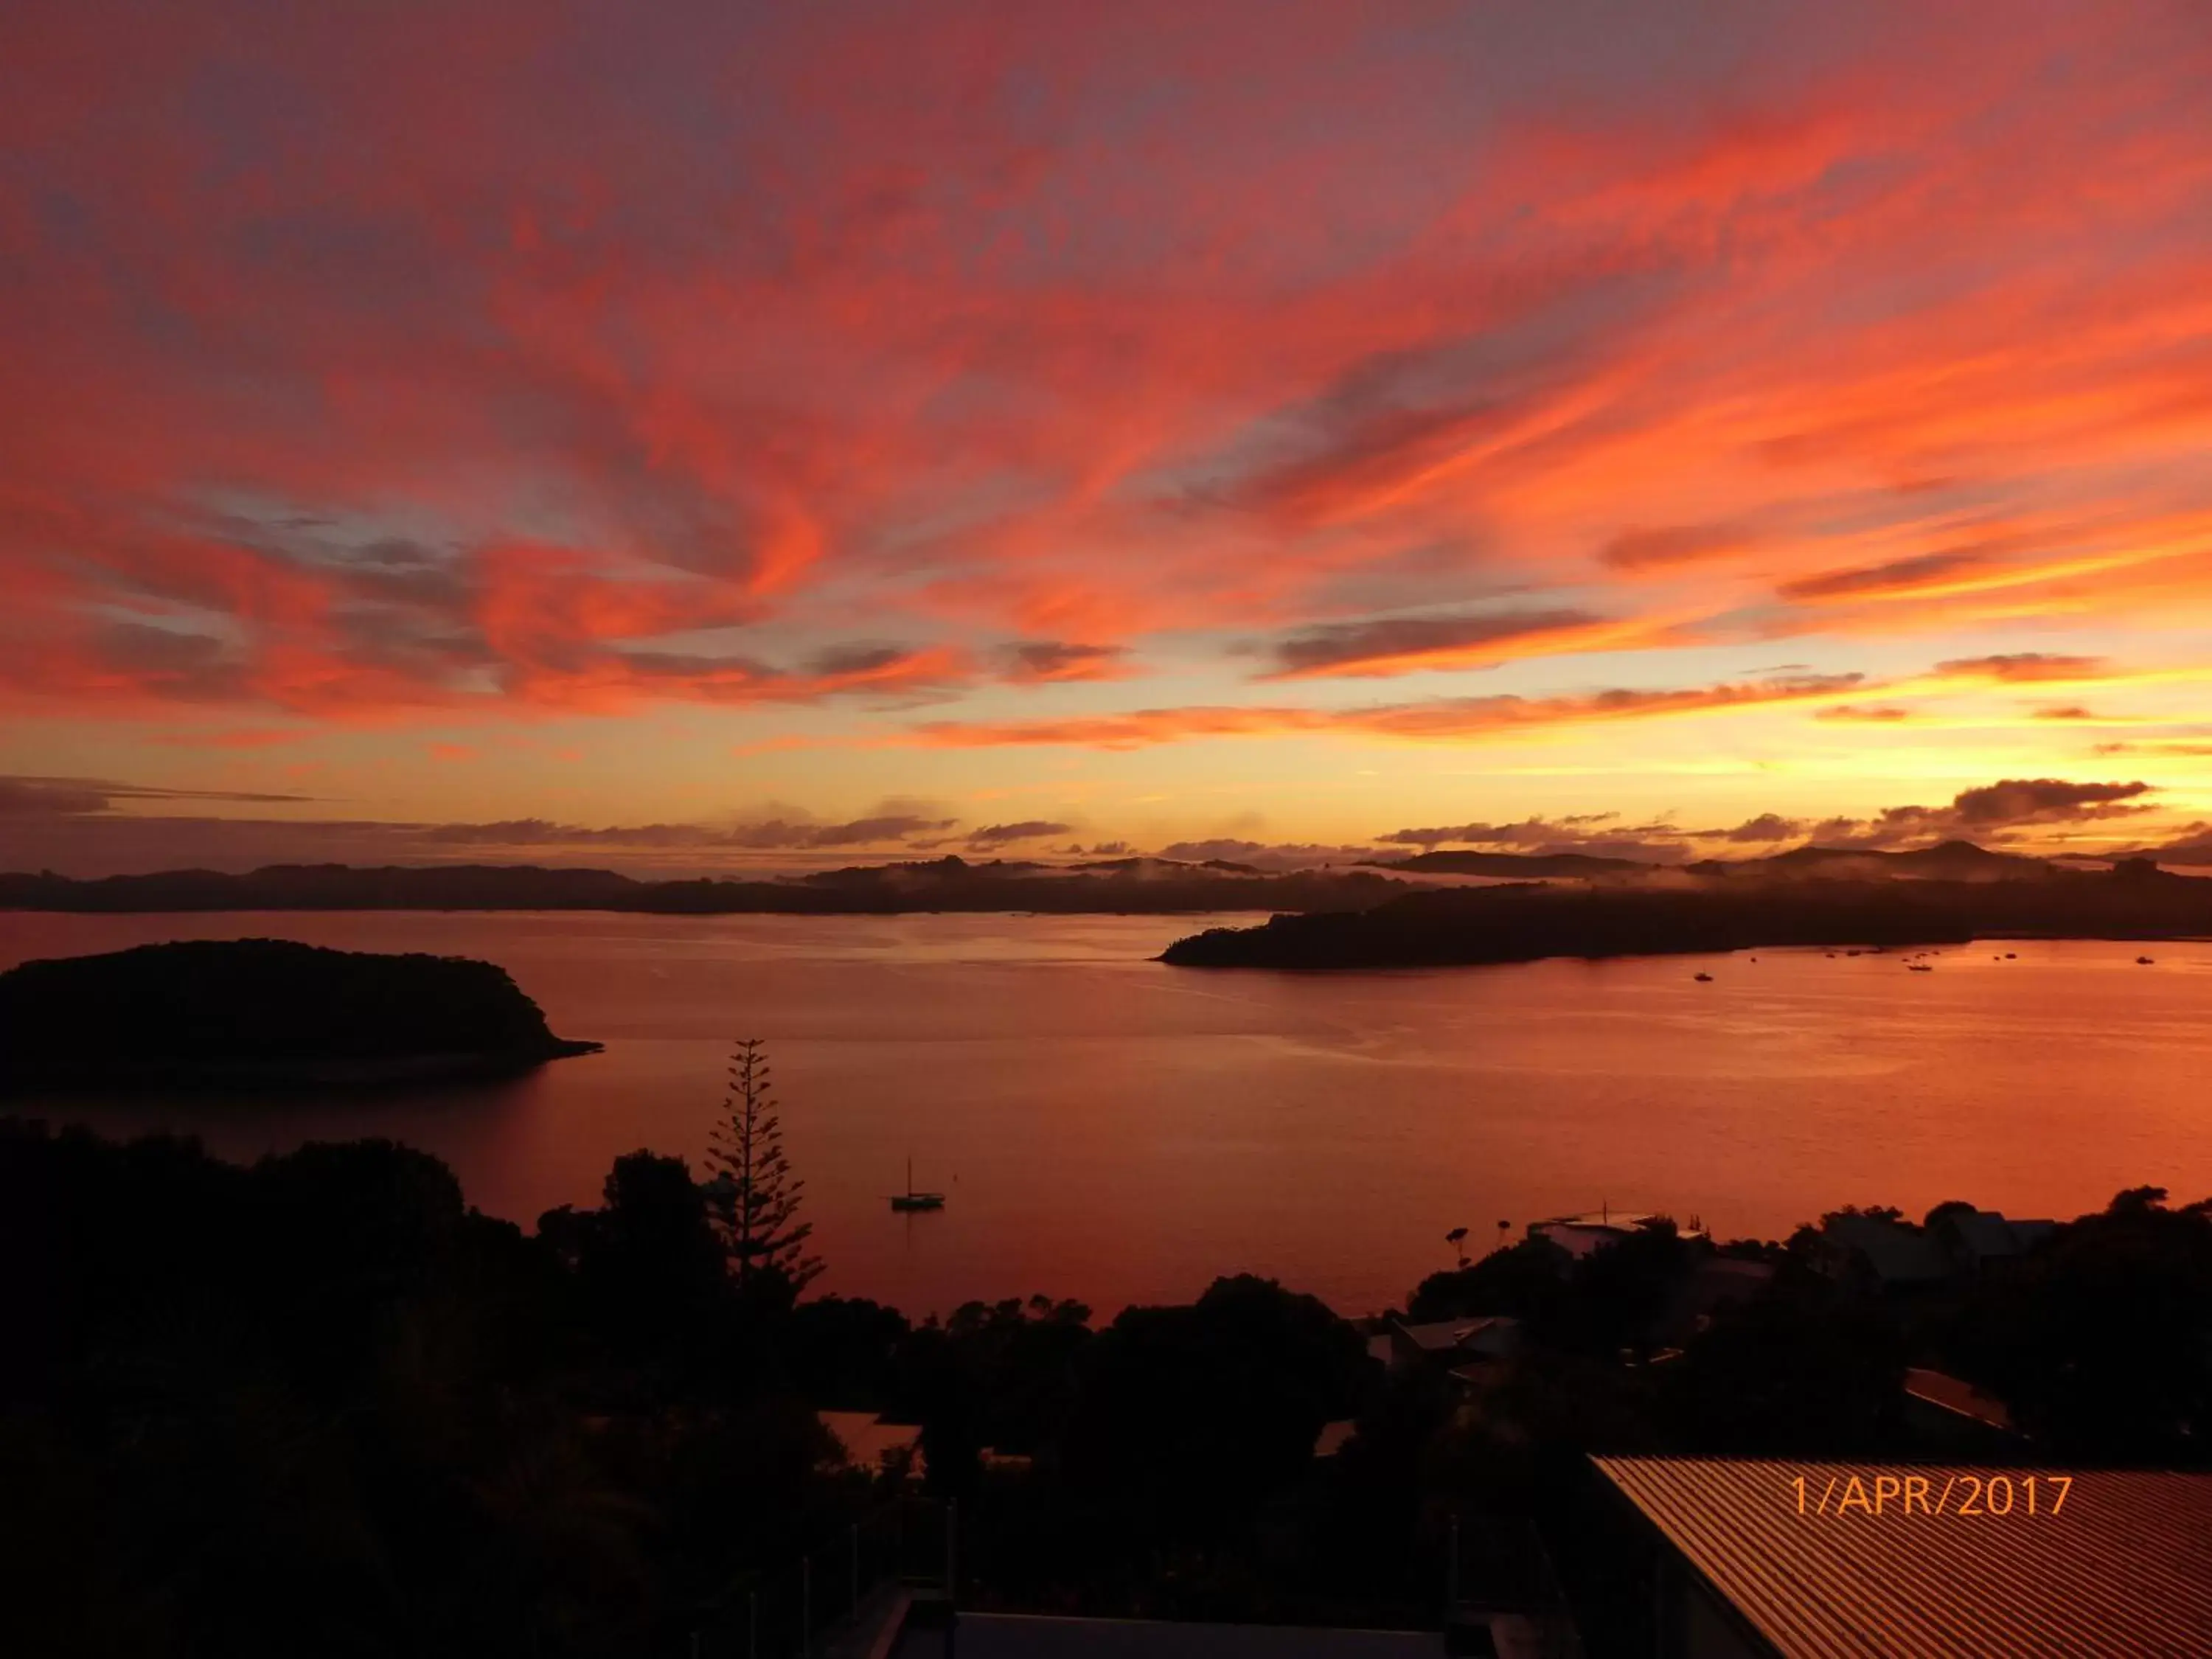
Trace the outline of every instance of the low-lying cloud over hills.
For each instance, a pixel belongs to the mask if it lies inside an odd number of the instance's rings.
[[[2148,846],[2134,826],[2154,823],[2161,810],[2146,781],[2008,779],[1959,791],[1948,804],[1886,806],[1868,816],[1808,819],[1768,811],[1729,824],[1626,819],[1611,811],[1390,829],[1363,842],[1274,842],[1233,835],[1144,845],[1127,836],[1083,842],[1094,827],[1057,817],[972,822],[942,803],[893,797],[858,817],[828,819],[787,805],[710,822],[586,825],[539,817],[484,822],[408,823],[325,815],[336,804],[305,795],[144,787],[95,778],[0,777],[0,868],[90,875],[191,867],[239,872],[275,863],[587,863],[641,872],[717,873],[815,868],[868,856],[912,857],[952,851],[1057,862],[1145,854],[1183,863],[1224,862],[1269,872],[1381,862],[1447,848],[1541,856],[1571,854],[1668,866],[1702,859],[1757,857],[1803,844],[1891,851],[1960,838],[2014,850],[2099,852]],[[2170,839],[2203,838],[2203,824],[2177,824]],[[283,807],[289,815],[238,809]]]

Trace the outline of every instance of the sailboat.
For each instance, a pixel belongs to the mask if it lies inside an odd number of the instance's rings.
[[[907,1167],[907,1190],[902,1194],[890,1195],[889,1202],[893,1212],[940,1211],[945,1206],[945,1197],[942,1192],[918,1192],[914,1188],[912,1176],[912,1161],[909,1158]]]

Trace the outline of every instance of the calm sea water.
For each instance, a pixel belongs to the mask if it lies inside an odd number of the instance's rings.
[[[1915,975],[1897,958],[1800,952],[1317,976],[1173,970],[1146,959],[1194,921],[1122,917],[714,918],[402,913],[100,917],[0,915],[0,964],[176,938],[283,937],[349,948],[465,954],[501,963],[545,1009],[556,1032],[609,1045],[512,1084],[371,1099],[34,1103],[33,1110],[117,1131],[185,1129],[240,1158],[313,1139],[387,1134],[444,1157],[480,1208],[526,1223],[560,1202],[592,1203],[612,1158],[641,1146],[699,1158],[734,1036],[767,1038],[829,1289],[884,1298],[917,1316],[976,1297],[1073,1295],[1108,1313],[1127,1302],[1188,1298],[1221,1272],[1267,1273],[1355,1314],[1395,1303],[1423,1273],[1450,1263],[1444,1232],[1465,1224],[1480,1242],[1542,1215],[1608,1205],[1698,1215],[1722,1234],[1772,1236],[1840,1203],[1895,1202],[1914,1214],[1954,1196],[2024,1215],[2073,1216],[2133,1184],[2166,1185],[2179,1202],[2212,1193],[2212,945],[2148,946],[2074,942],[1954,948]],[[891,1214],[910,1155],[917,1183],[950,1194],[941,1214]]]

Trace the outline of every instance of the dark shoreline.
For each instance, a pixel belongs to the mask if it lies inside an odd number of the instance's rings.
[[[239,1093],[268,1095],[311,1091],[372,1092],[437,1085],[503,1081],[526,1074],[552,1060],[603,1052],[605,1045],[596,1042],[556,1039],[547,1047],[514,1050],[410,1054],[380,1057],[262,1060],[173,1060],[15,1066],[0,1073],[0,1099],[111,1093]]]
[[[2040,868],[2033,875],[1989,880],[1894,879],[1869,881],[1807,877],[1565,888],[1522,884],[1410,894],[1364,912],[1274,916],[1260,927],[1210,929],[1175,941],[1157,959],[1172,966],[1314,970],[1492,965],[1562,957],[1706,955],[1757,949],[1957,947],[1977,939],[2084,939],[2147,943],[2212,935],[2212,880],[2170,875],[2148,865],[2124,864],[2107,874]]]

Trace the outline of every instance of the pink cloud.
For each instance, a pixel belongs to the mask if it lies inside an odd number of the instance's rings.
[[[652,704],[975,698],[984,731],[1006,690],[1144,675],[1152,635],[1204,636],[1224,681],[1255,669],[1228,644],[1262,639],[1281,678],[1380,677],[1701,642],[1707,617],[1771,634],[1945,633],[2022,621],[2200,623],[2212,615],[2212,121],[2202,97],[2212,41],[2184,12],[2143,3],[2008,19],[1921,6],[1793,7],[1772,27],[1664,27],[1646,8],[1346,8],[1305,1],[899,14],[687,5],[652,15],[474,0],[426,10],[304,11],[279,31],[229,3],[130,12],[33,0],[0,66],[0,312],[11,348],[0,356],[0,698],[9,706],[142,718],[283,709],[319,721],[628,712]],[[1263,701],[1066,729],[1273,731],[1303,720]],[[1529,627],[1488,632],[1504,591]]]

